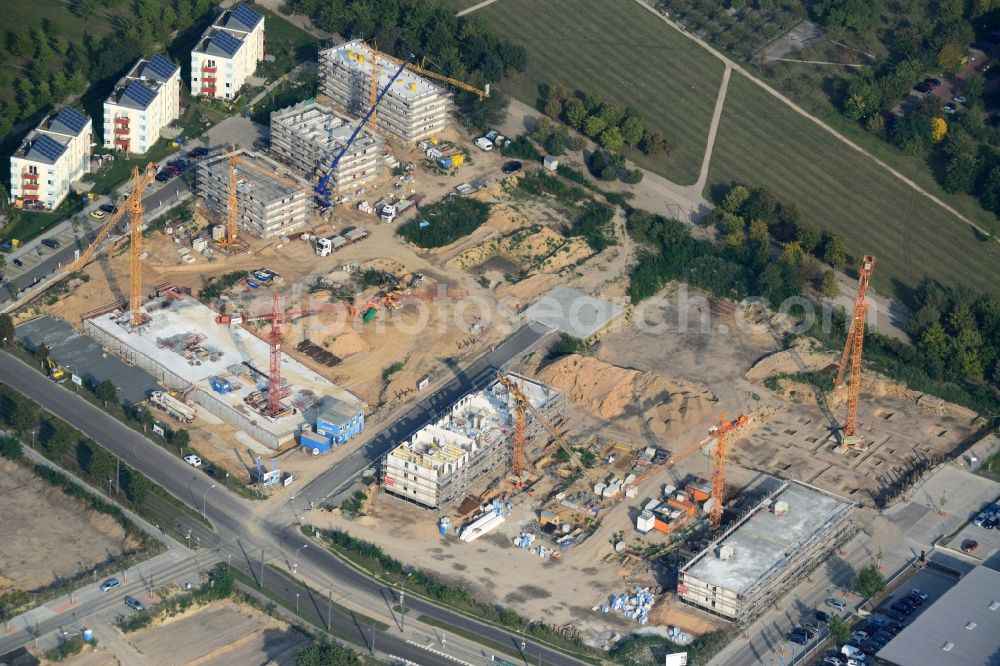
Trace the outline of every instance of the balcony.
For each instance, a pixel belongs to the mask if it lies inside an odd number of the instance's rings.
[[[116,139],[114,143],[116,147],[123,150],[128,151],[130,146],[130,139]]]
[[[127,136],[130,134],[130,130],[127,126],[123,127],[116,128],[114,132],[116,136]]]
[[[201,90],[201,94],[205,94],[214,95],[217,89],[214,85],[210,86],[203,86]]]
[[[201,71],[205,74],[213,74],[217,72],[217,67],[213,66],[203,66]]]
[[[126,117],[119,117],[115,119],[115,123],[118,124],[127,126],[128,125],[130,120],[129,117],[125,116]]]
[[[24,172],[21,176],[23,182],[29,182],[37,184],[38,179],[40,175],[36,173]]]

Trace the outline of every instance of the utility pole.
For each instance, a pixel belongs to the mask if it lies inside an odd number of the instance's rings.
[[[120,457],[116,457],[116,495],[120,493]]]
[[[264,548],[262,545],[261,559],[260,582],[260,586],[263,590],[264,576]]]
[[[332,587],[328,594],[328,608],[327,627],[327,631],[330,631],[332,620]]]
[[[371,624],[371,653],[373,657],[375,654],[375,636],[374,619],[372,619]]]

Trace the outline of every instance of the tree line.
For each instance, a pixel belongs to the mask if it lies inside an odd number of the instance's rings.
[[[0,136],[6,135],[17,122],[31,118],[51,105],[58,105],[68,97],[82,95],[90,83],[118,77],[140,57],[152,54],[159,45],[167,44],[174,30],[183,30],[216,7],[212,0],[176,0],[160,2],[151,0],[74,0],[68,3],[70,11],[81,19],[98,18],[114,27],[108,35],[98,36],[86,31],[75,33],[45,17],[33,28],[7,27],[0,40],[0,90],[9,91],[0,96]]]
[[[846,117],[859,123],[872,134],[906,153],[925,158],[943,189],[951,194],[962,193],[975,196],[984,208],[1000,217],[1000,128],[989,126],[987,108],[1000,104],[1000,96],[987,94],[987,82],[998,74],[995,67],[969,73],[955,94],[966,97],[957,113],[944,113],[943,105],[949,100],[927,93],[915,109],[894,110],[928,72],[938,76],[951,76],[963,69],[969,57],[968,45],[976,39],[976,27],[1000,26],[1000,3],[995,0],[945,0],[920,6],[892,18],[890,29],[881,30],[879,21],[883,8],[880,2],[865,0],[823,0],[812,5],[813,16],[825,26],[856,31],[863,34],[878,32],[888,53],[872,66],[864,68],[850,78],[841,98],[839,108]]]

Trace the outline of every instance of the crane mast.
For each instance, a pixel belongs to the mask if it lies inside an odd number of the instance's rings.
[[[835,388],[842,384],[847,367],[850,360],[850,373],[848,377],[847,414],[842,433],[841,447],[845,449],[865,449],[863,439],[857,435],[857,412],[860,389],[861,362],[866,318],[868,306],[866,298],[870,277],[876,262],[876,257],[872,255],[865,255],[860,268],[858,286],[854,307],[837,375],[834,381]]]

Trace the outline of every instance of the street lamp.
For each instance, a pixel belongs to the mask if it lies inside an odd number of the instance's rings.
[[[298,558],[299,554],[303,549],[307,548],[309,544],[304,544],[297,549],[293,558],[293,567],[297,568],[298,562]]]
[[[401,617],[400,623],[401,633],[405,631],[405,584],[409,577],[414,573],[411,570],[404,578],[400,585],[400,595]]]
[[[208,492],[216,487],[216,484],[211,484],[206,490],[203,496],[203,519],[207,520],[206,510],[207,496]]]
[[[300,613],[299,612],[299,601],[300,593],[297,592],[295,596],[296,598],[296,614]]]

